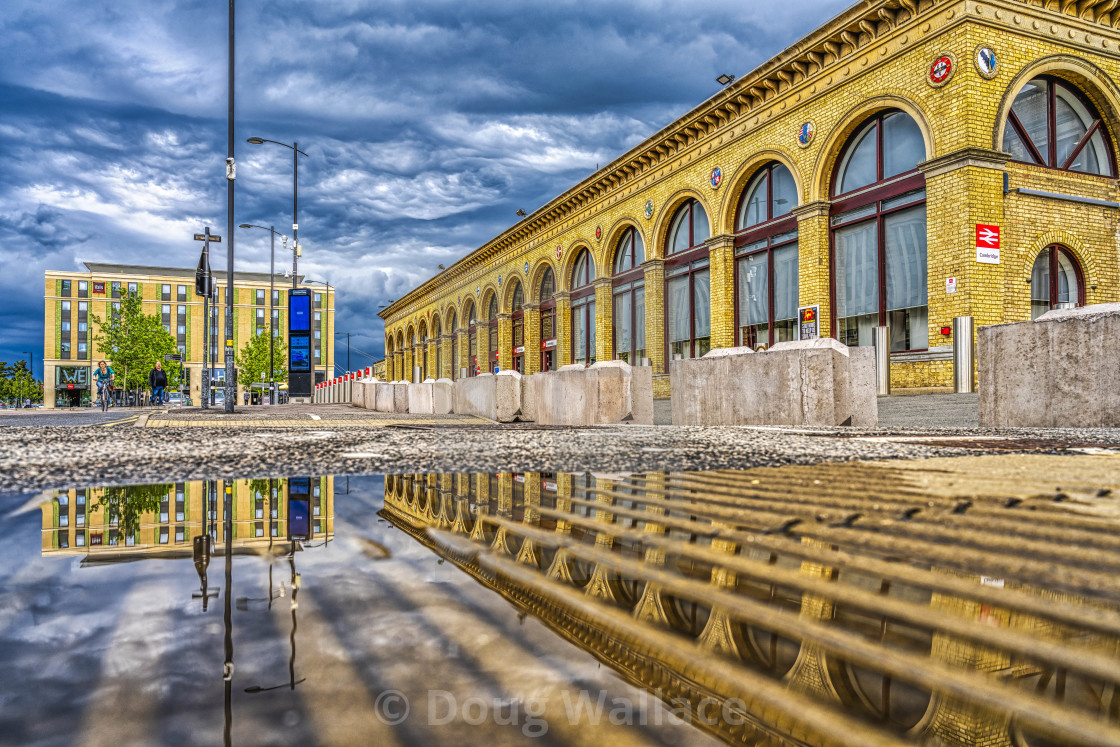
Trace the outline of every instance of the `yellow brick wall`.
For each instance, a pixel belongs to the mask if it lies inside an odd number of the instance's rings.
[[[386,335],[392,335],[428,313],[444,313],[503,277],[524,279],[524,266],[554,265],[559,291],[568,290],[570,263],[579,247],[589,247],[601,276],[608,269],[618,233],[627,225],[637,226],[646,248],[647,353],[654,363],[656,394],[668,394],[664,342],[664,243],[674,209],[691,196],[702,203],[711,221],[713,347],[735,344],[733,251],[721,237],[734,232],[735,211],[743,190],[757,169],[774,159],[788,165],[798,184],[800,305],[821,304],[822,332],[831,333],[829,188],[837,159],[848,138],[869,116],[886,108],[900,108],[917,120],[927,140],[927,159],[935,161],[972,148],[983,152],[979,164],[964,158],[945,169],[927,168],[927,248],[930,347],[952,344],[938,332],[957,315],[973,315],[978,325],[1029,319],[1029,275],[1034,258],[1049,242],[1067,245],[1083,265],[1088,303],[1120,300],[1116,209],[1004,192],[1004,171],[1012,191],[1019,187],[1120,201],[1116,180],[1001,161],[1002,125],[1015,92],[1030,78],[1043,72],[1063,77],[1081,86],[1103,113],[1114,150],[1120,125],[1120,91],[1111,81],[1120,79],[1120,34],[1109,26],[1015,0],[985,2],[919,2],[916,16],[875,22],[855,39],[857,50],[844,43],[836,60],[827,54],[817,69],[807,66],[759,103],[759,91],[740,81],[737,117],[711,106],[710,127],[678,127],[678,142],[654,148],[628,173],[605,171],[622,177],[591,199],[570,197],[570,210],[498,249],[489,244],[386,312]],[[895,362],[891,376],[897,387],[950,385],[951,361]],[[992,223],[1002,226],[1001,265],[975,263],[975,223]],[[557,305],[558,364],[570,363],[570,306],[563,295]],[[956,59],[954,76],[941,88],[926,83],[930,63],[945,52]],[[991,45],[1001,62],[991,81],[979,75],[973,56],[980,45]],[[597,295],[598,354],[610,352],[610,305]],[[816,134],[807,148],[798,147],[797,135],[804,122],[813,122]],[[717,190],[710,186],[708,177],[717,166],[725,177]],[[957,277],[957,293],[945,293],[948,277]]]

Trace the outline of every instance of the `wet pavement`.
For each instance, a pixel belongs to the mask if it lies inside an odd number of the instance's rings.
[[[921,460],[779,466],[740,471],[611,473],[514,471],[180,483],[0,496],[0,662],[0,744],[524,744],[708,744],[710,740],[769,745],[1116,745],[1120,733],[1120,456],[1106,450],[1055,453],[1001,453]]]

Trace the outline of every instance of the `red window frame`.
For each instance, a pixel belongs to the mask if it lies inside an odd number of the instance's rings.
[[[1115,177],[1116,173],[1115,157],[1110,135],[1098,110],[1089,98],[1076,86],[1060,78],[1049,75],[1039,75],[1032,78],[1028,83],[1038,80],[1046,81],[1047,111],[1047,154],[1041,153],[1014,111],[1014,100],[1008,112],[1007,126],[1011,126],[1034,160],[1026,162],[1016,161],[1022,163],[1077,173],[1083,173],[1093,176]],[[1059,86],[1071,93],[1083,104],[1094,119],[1084,135],[1063,164],[1057,164],[1057,90]],[[1074,171],[1070,167],[1098,130],[1102,131],[1102,137],[1107,153],[1109,173],[1102,175],[1091,172]]]
[[[594,314],[590,313],[593,307],[595,289],[593,283],[595,276],[594,260],[587,249],[581,249],[574,262],[570,296],[572,304],[571,313],[571,326],[569,330],[571,343],[570,352],[572,363],[576,362],[576,351],[574,327],[578,313],[583,315],[584,325],[584,342],[589,366],[596,358],[591,330],[595,322]],[[583,277],[576,277],[576,271],[581,269],[581,262],[586,259],[582,266],[583,271]],[[588,301],[584,301],[588,296],[592,298]]]
[[[615,359],[620,359],[620,352],[625,352],[629,354],[630,365],[640,365],[642,361],[636,360],[637,349],[634,345],[636,334],[637,308],[633,298],[635,290],[640,287],[644,288],[644,271],[639,263],[635,262],[635,248],[642,240],[640,235],[634,227],[628,227],[621,236],[616,246],[612,264],[615,273],[612,278],[612,306],[611,311],[613,319],[615,297],[628,294],[631,296],[630,312],[631,348],[627,351],[620,351],[617,338],[618,324],[612,324],[612,349]],[[619,268],[619,254],[628,248],[629,254],[629,267]],[[627,286],[623,291],[616,290],[621,286]]]
[[[557,330],[556,324],[555,277],[550,267],[546,268],[538,288],[538,296],[540,300],[540,326],[539,330],[540,344],[540,363],[539,370],[543,372],[555,369]],[[551,319],[552,336],[545,338],[545,319]],[[544,298],[547,289],[548,297]],[[554,344],[548,346],[549,341]]]
[[[671,354],[671,343],[669,339],[668,286],[670,281],[684,273],[671,274],[682,265],[688,265],[689,288],[688,293],[689,302],[690,348],[690,357],[696,357],[695,307],[695,293],[693,275],[706,270],[710,273],[710,265],[695,268],[691,267],[691,263],[701,259],[707,259],[711,253],[705,243],[695,244],[695,209],[697,205],[707,213],[697,199],[690,198],[675,211],[669,223],[670,227],[675,223],[678,215],[684,210],[688,210],[689,234],[689,247],[681,252],[669,254],[671,235],[666,236],[665,302],[666,306],[664,314],[664,354],[667,371]]]

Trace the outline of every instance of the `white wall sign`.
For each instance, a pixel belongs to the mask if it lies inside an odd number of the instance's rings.
[[[998,247],[993,249],[981,247],[978,246],[976,252],[976,260],[978,263],[993,264],[1000,264],[1000,250]]]
[[[1000,264],[1000,250],[1001,244],[1000,227],[996,225],[976,224],[976,244],[977,252],[976,259],[977,263]]]
[[[950,277],[946,279],[946,294],[954,294],[957,290],[957,277]]]

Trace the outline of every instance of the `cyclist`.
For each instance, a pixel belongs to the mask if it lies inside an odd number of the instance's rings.
[[[98,362],[98,367],[94,372],[94,376],[97,386],[97,396],[101,397],[103,388],[108,385],[111,390],[115,375],[113,369],[107,365],[106,361],[102,360]],[[111,400],[108,406],[112,406]]]

